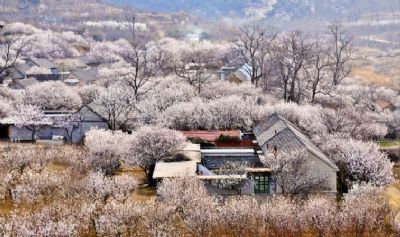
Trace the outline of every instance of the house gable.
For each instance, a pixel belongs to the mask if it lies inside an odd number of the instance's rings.
[[[106,122],[106,120],[96,112],[88,106],[86,105],[79,110],[79,114],[81,115],[82,121],[83,122]]]
[[[337,171],[339,170],[337,166],[303,133],[291,123],[279,115],[275,113],[269,117],[257,126],[253,130],[257,138],[258,143],[264,153],[271,152],[271,149],[275,147],[281,151],[288,152],[297,151],[295,150],[305,149],[319,159],[329,166],[332,170]]]

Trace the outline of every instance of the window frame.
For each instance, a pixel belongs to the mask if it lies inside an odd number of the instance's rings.
[[[254,193],[257,194],[270,194],[270,175],[267,173],[255,173],[253,174],[254,186]]]

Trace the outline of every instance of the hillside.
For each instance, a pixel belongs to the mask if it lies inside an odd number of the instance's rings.
[[[153,12],[176,13],[185,13],[193,16],[197,16],[197,22],[201,19],[210,19],[219,22],[213,26],[221,24],[221,22],[234,27],[247,22],[257,20],[264,20],[265,23],[282,30],[300,29],[307,32],[312,33],[324,31],[327,24],[333,21],[341,21],[348,29],[355,38],[357,45],[365,47],[381,48],[386,49],[391,48],[399,48],[400,30],[400,1],[396,0],[356,0],[352,1],[346,0],[236,0],[221,1],[217,0],[172,0],[168,1],[156,0],[150,0],[146,1],[138,0],[106,0],[110,3],[121,6],[129,5],[139,10]],[[220,26],[223,30],[226,26]]]
[[[167,13],[147,11],[138,11],[133,7],[127,7],[119,5],[115,5],[99,0],[89,0],[85,1],[71,0],[66,1],[54,0],[4,0],[0,8],[0,20],[7,22],[13,22],[17,21],[35,25],[41,28],[46,28],[57,31],[71,31],[88,34],[99,40],[106,39],[114,40],[123,37],[129,36],[127,17],[135,16],[137,35],[140,37],[152,39],[158,39],[165,36],[177,38],[192,38],[196,39],[217,37],[229,34],[229,28],[220,26],[186,13]]]
[[[257,17],[278,18],[281,20],[292,20],[319,17],[317,18],[334,19],[345,17],[356,17],[372,11],[390,11],[394,10],[393,6],[400,7],[398,0],[370,0],[372,1],[358,0],[351,1],[345,0],[340,0],[336,1],[332,0],[229,0],[225,1],[213,0],[197,0],[193,1],[183,0],[171,0],[167,1],[159,0],[150,0],[146,1],[136,0],[108,0],[109,2],[119,4],[125,4],[133,6],[139,9],[152,11],[175,12],[186,12],[194,15],[211,17],[238,16]]]

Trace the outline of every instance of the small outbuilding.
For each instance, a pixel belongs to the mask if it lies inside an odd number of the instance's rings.
[[[98,128],[109,129],[106,120],[88,106],[83,106],[77,111],[45,111],[44,115],[49,122],[43,125],[36,133],[36,140],[51,140],[60,139],[67,140],[69,135],[72,143],[80,143],[84,137],[86,132],[94,128]],[[7,117],[0,120],[0,139],[15,142],[32,141],[32,131],[31,131],[24,127],[20,127],[16,126],[13,118]],[[53,122],[61,118],[70,116],[76,114],[79,119],[71,126],[75,126],[73,129],[69,128],[71,133],[67,134],[65,127],[62,127]]]

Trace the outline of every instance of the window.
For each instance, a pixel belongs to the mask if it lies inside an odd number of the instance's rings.
[[[255,193],[264,194],[268,194],[269,192],[269,178],[268,174],[264,173],[256,173],[258,174],[254,174],[254,180],[255,184],[254,189],[255,187]]]

